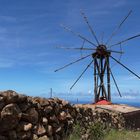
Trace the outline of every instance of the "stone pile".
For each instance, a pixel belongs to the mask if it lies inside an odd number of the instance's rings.
[[[125,121],[124,118],[121,113],[117,112],[113,112],[106,110],[97,108],[96,110],[95,108],[96,116],[96,121],[101,123],[105,125],[105,127],[113,128],[122,129],[123,129],[125,125]]]
[[[56,98],[52,99],[48,99],[36,97],[35,98],[31,97],[28,97],[24,95],[18,94],[16,92],[9,90],[10,91],[0,92],[0,140],[28,140],[37,139],[43,136],[45,140],[49,139],[52,140],[59,140],[63,138],[71,132],[72,126],[75,120],[73,118],[77,117],[76,116],[76,111],[68,102]]]
[[[82,128],[82,126],[86,129],[89,125],[93,125],[99,122],[100,123],[105,127],[122,129],[126,127],[127,121],[128,119],[121,114],[116,112],[113,112],[105,110],[98,108],[86,108],[78,106],[72,105],[66,101],[58,99],[59,98],[49,98],[49,99],[37,97],[31,97],[19,94],[11,90],[7,90],[9,91],[0,92],[0,140],[42,140],[40,139],[47,140],[62,140],[68,136],[72,131],[73,126],[78,123]]]
[[[102,124],[105,128],[111,128],[120,129],[124,129],[126,126],[126,121],[123,115],[124,114],[122,114],[118,112],[114,112],[98,108],[94,107],[96,108],[91,108],[77,107],[76,105],[77,115],[77,123],[78,123],[86,128],[86,126],[93,125],[98,123]]]

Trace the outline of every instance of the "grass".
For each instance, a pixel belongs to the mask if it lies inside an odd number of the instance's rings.
[[[66,138],[63,140],[81,140],[81,138],[84,140],[140,140],[140,131],[128,130],[122,130],[110,129],[103,127],[103,125],[99,123],[94,124],[87,126],[83,126],[82,128],[80,124],[75,125],[71,134]],[[39,138],[41,139],[36,139],[39,140],[46,140],[46,138]],[[82,137],[83,135],[84,137],[83,139]]]
[[[99,138],[98,140],[140,140],[140,132],[136,131],[137,132],[133,131],[129,131],[125,130],[121,131],[115,130],[111,130],[109,133],[104,136]],[[71,135],[67,140],[80,140],[81,138],[79,136],[75,135]],[[96,138],[93,139],[92,137],[90,140],[94,140],[95,139],[96,140]]]
[[[136,131],[124,130],[120,131],[116,130],[112,130],[107,134],[106,135],[103,140],[140,140],[140,131]]]
[[[101,140],[104,136],[106,131],[104,130],[102,125],[99,123],[95,123],[97,124],[92,125],[94,124],[87,126],[89,127],[84,126],[86,127],[81,127],[79,124],[75,125],[72,133],[67,140],[80,140],[82,136],[86,138],[83,139],[87,139],[90,140],[88,139],[95,140]]]
[[[81,136],[87,133],[90,134],[90,135],[87,140],[140,140],[140,131],[122,130],[108,129],[108,130],[103,129],[102,125],[98,123],[93,125],[92,125],[87,128],[84,128],[79,125],[77,125],[74,127],[74,131],[73,132],[67,139],[68,140],[81,140]],[[88,133],[87,131],[88,128]]]
[[[112,129],[113,130],[111,130],[107,133],[106,134],[101,136],[100,134],[99,137],[93,137],[95,138],[91,137],[91,138],[87,140],[140,140],[140,131],[136,131],[124,130],[121,131]],[[79,132],[77,131],[74,132],[69,136],[70,137],[64,140],[81,140],[81,136]],[[43,138],[41,139],[41,138],[37,140],[47,140]],[[98,136],[97,134],[96,136]]]

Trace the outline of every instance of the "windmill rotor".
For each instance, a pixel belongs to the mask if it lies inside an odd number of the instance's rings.
[[[92,66],[94,74],[94,95],[95,103],[96,103],[101,99],[99,98],[104,97],[107,101],[111,101],[111,77],[113,81],[120,97],[122,97],[122,95],[119,88],[116,80],[114,75],[112,71],[112,68],[110,62],[112,60],[123,67],[125,69],[135,76],[139,79],[140,79],[140,76],[134,72],[129,68],[125,65],[120,62],[120,59],[123,53],[122,47],[121,45],[126,42],[133,39],[140,37],[140,34],[135,35],[126,39],[120,41],[111,45],[108,45],[112,39],[117,33],[128,18],[131,15],[132,11],[131,9],[128,13],[120,23],[115,29],[112,33],[111,35],[105,43],[102,41],[100,42],[97,37],[94,30],[93,29],[89,23],[88,19],[83,11],[81,14],[89,29],[89,30],[93,36],[96,43],[95,43],[82,35],[73,31],[69,28],[62,25],[64,29],[70,32],[76,36],[83,40],[81,47],[73,47],[75,48],[69,47],[61,47],[63,46],[56,47],[62,49],[80,51],[81,53],[81,58],[80,58],[65,65],[55,70],[55,72],[59,71],[79,62],[87,58],[91,58],[92,59],[79,76],[75,81],[70,88],[71,89],[75,86],[87,70]],[[120,50],[115,50],[114,51],[113,46],[117,46],[119,45],[120,46]],[[91,47],[85,47],[85,43],[88,43],[93,46]],[[120,58],[118,59],[113,56],[115,54],[119,54],[120,56]],[[84,56],[83,57],[82,52],[88,52],[89,54]],[[107,83],[105,82],[106,80],[107,82]]]

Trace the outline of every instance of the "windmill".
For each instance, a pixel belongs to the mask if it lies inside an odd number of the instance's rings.
[[[63,66],[56,70],[54,71],[56,72],[72,65],[89,57],[91,57],[92,60],[90,62],[83,71],[73,84],[70,89],[72,89],[75,85],[80,79],[83,75],[88,69],[91,65],[93,65],[94,75],[94,91],[95,103],[96,103],[102,98],[106,99],[107,101],[111,101],[111,85],[110,78],[112,77],[113,80],[117,90],[120,96],[122,96],[119,89],[118,85],[112,71],[110,64],[110,60],[112,60],[116,62],[116,63],[120,65],[127,70],[132,74],[138,78],[140,79],[140,76],[139,76],[126,66],[120,62],[121,61],[117,59],[112,55],[116,53],[122,55],[123,53],[122,51],[118,51],[111,49],[115,46],[123,44],[123,43],[138,37],[140,37],[140,34],[135,35],[123,40],[113,44],[109,45],[110,42],[114,36],[115,36],[132,12],[132,9],[123,19],[120,23],[115,29],[112,33],[108,40],[104,43],[99,42],[99,41],[93,29],[89,23],[89,22],[84,12],[81,12],[81,14],[88,27],[94,38],[96,42],[96,43],[93,42],[88,39],[80,34],[73,31],[69,28],[65,26],[62,25],[64,29],[70,32],[74,35],[78,37],[82,40],[83,40],[83,45],[79,48],[59,47],[58,48],[66,49],[71,50],[71,49],[75,50],[86,51],[91,51],[91,53],[76,60],[70,63]],[[93,46],[92,48],[90,47],[84,47],[84,43],[86,42]],[[107,81],[107,84],[105,84],[105,81]]]

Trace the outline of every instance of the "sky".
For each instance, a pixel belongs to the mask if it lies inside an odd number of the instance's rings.
[[[140,33],[140,20],[139,16],[140,12],[140,0],[131,1],[133,0],[60,0],[62,1],[54,0],[12,0],[6,0],[4,1],[0,0],[0,90],[6,90],[10,89],[22,93],[33,96],[44,96],[46,97],[50,96],[50,88],[54,89],[52,95],[67,99],[78,98],[93,100],[93,66],[87,71],[72,90],[70,92],[70,87],[88,64],[92,58],[88,58],[69,67],[56,73],[55,74],[54,70],[81,57],[81,52],[77,51],[58,49],[57,46],[70,47],[81,47],[83,40],[64,30],[60,25],[61,24],[68,26],[74,31],[79,33],[94,42],[95,41],[80,13],[80,10],[84,11],[99,40],[103,37],[103,42],[107,41],[113,30],[127,14],[131,9],[133,12],[110,43],[112,44],[132,36]],[[139,101],[140,97],[140,80],[119,65],[114,64],[111,60],[112,73],[113,72],[123,97],[124,98],[119,98],[117,91],[112,80],[111,79],[112,86],[111,90],[114,99],[119,100],[123,99],[126,100],[135,100]],[[121,45],[124,52],[121,58],[121,62],[140,75],[140,38],[136,38]],[[85,43],[85,47],[92,47],[90,43]],[[120,50],[119,46],[114,46],[114,50]],[[83,56],[90,52],[83,51],[82,56]],[[119,58],[119,55],[114,55],[115,58]]]

